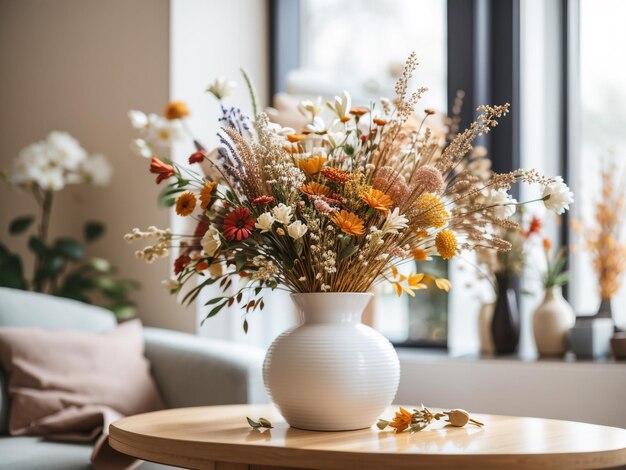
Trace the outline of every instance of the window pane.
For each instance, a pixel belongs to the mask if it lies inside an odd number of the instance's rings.
[[[394,84],[410,52],[415,50],[420,64],[415,77],[415,84],[430,88],[419,107],[446,111],[447,51],[446,0],[303,0],[301,28],[301,69],[288,78],[288,88],[297,92],[313,91],[316,87],[321,94],[336,94],[344,89],[350,89],[356,101],[366,101],[384,96],[393,97]]]
[[[626,42],[626,29],[622,23],[626,15],[626,3],[622,0],[580,0],[580,73],[580,133],[581,142],[579,159],[571,163],[577,204],[575,216],[580,220],[593,220],[593,203],[600,195],[600,182],[598,176],[602,158],[617,163],[623,172],[626,155],[626,102],[626,64],[623,59],[623,46]],[[592,313],[598,309],[597,279],[587,253],[578,252],[575,258],[575,284],[571,290],[577,311]],[[626,303],[626,291],[622,288],[613,303],[617,322],[626,322],[626,311],[617,307]]]
[[[364,104],[383,96],[393,98],[396,79],[401,74],[406,58],[414,50],[420,63],[411,86],[427,86],[429,90],[417,107],[418,113],[428,107],[445,113],[447,106],[447,0],[303,0],[302,5],[301,30],[301,67],[287,76],[287,91],[294,95],[331,97],[349,89],[355,103]],[[447,337],[447,294],[435,289],[418,292],[414,299],[406,295],[398,297],[390,284],[384,282],[379,286],[375,306],[374,325],[395,342],[418,341],[432,341],[444,343]],[[442,277],[447,277],[447,264],[439,259],[420,268]],[[416,271],[415,265],[407,266],[407,271]]]

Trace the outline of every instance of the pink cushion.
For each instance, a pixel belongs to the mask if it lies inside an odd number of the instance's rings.
[[[121,415],[130,415],[160,409],[163,405],[149,371],[149,364],[143,355],[144,345],[140,320],[134,320],[125,323],[113,330],[102,334],[92,334],[73,331],[51,331],[27,328],[0,328],[0,362],[7,373],[10,399],[9,431],[12,435],[23,434],[42,434],[36,422],[69,408],[96,405],[110,408]]]

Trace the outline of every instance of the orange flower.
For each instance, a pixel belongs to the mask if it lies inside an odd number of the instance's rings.
[[[421,248],[415,248],[411,250],[411,253],[413,257],[416,261],[427,261],[429,258],[427,251]]]
[[[337,225],[343,233],[353,236],[363,235],[365,230],[363,220],[356,215],[345,210],[335,211],[331,216],[331,221]]]
[[[393,200],[383,192],[377,189],[370,189],[369,191],[362,194],[361,197],[365,203],[369,205],[372,208],[384,214],[386,214],[391,206],[393,205]]]
[[[411,425],[413,417],[411,413],[404,408],[400,407],[399,411],[395,413],[395,417],[389,425],[394,428],[396,433],[400,433],[406,429]]]
[[[204,270],[208,269],[209,266],[207,262],[206,261],[202,261],[196,264],[195,269],[196,272],[200,272]]]
[[[330,193],[330,188],[322,184],[314,182],[306,184],[301,187],[301,191],[306,194],[312,196],[328,196]]]
[[[552,246],[552,243],[550,239],[546,238],[544,238],[543,241],[543,246],[546,251],[550,250]]]
[[[156,184],[160,184],[164,180],[169,178],[174,175],[174,169],[172,165],[166,164],[156,157],[154,155],[151,160],[150,169],[150,173],[157,174]]]
[[[293,143],[302,141],[302,140],[306,139],[306,135],[302,134],[291,134],[287,136],[288,141]]]
[[[387,120],[380,118],[374,118],[373,121],[376,125],[381,126],[381,127],[387,124],[388,122]]]
[[[454,257],[456,253],[457,246],[457,242],[455,234],[450,230],[446,229],[441,231],[436,235],[435,240],[435,245],[438,253],[444,260],[448,260]]]
[[[324,168],[322,171],[322,175],[328,180],[332,182],[340,183],[344,183],[351,179],[352,175],[348,172],[334,168]]]
[[[533,234],[539,233],[542,227],[542,223],[540,218],[536,216],[533,216],[530,222],[528,230],[525,234],[525,237],[528,238]]]
[[[176,213],[181,216],[187,216],[192,213],[196,206],[196,198],[194,194],[188,191],[186,191],[179,196],[176,201]]]
[[[350,110],[349,113],[356,116],[362,116],[370,112],[370,111],[368,108],[364,107],[355,107]]]
[[[209,182],[205,183],[200,193],[200,202],[201,200],[200,207],[204,210],[206,210],[212,199],[212,190],[216,187],[217,183],[214,181]]]
[[[187,106],[184,102],[180,101],[169,102],[165,109],[165,117],[169,120],[181,119],[182,118],[189,115],[189,110]]]
[[[307,174],[312,175],[318,173],[322,168],[327,159],[325,156],[313,156],[297,160],[297,167],[301,169]]]

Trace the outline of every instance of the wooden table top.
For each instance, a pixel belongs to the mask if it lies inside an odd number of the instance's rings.
[[[556,420],[485,415],[471,415],[486,425],[483,429],[472,426],[455,428],[438,421],[421,432],[396,434],[391,430],[380,431],[374,426],[370,429],[342,432],[315,432],[290,428],[272,405],[229,405],[165,410],[125,418],[111,424],[109,441],[114,449],[141,459],[195,469],[250,468],[242,464],[254,464],[250,469],[271,466],[324,469],[405,469],[419,467],[456,468],[460,465],[485,468],[518,468],[539,467],[562,468],[605,468],[626,465],[626,430],[604,426]],[[255,420],[263,416],[271,421],[275,428],[262,431],[254,430],[246,423],[246,415]],[[398,406],[392,406],[383,417],[391,418]]]

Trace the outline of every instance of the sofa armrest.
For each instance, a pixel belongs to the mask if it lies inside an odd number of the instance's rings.
[[[8,425],[9,403],[9,397],[7,385],[7,379],[4,370],[0,367],[0,435],[8,434]]]
[[[261,349],[231,342],[208,339],[188,334],[155,328],[144,328],[145,354],[151,364],[152,374],[167,407],[177,407],[245,403],[263,403],[268,401],[262,382],[262,362],[264,353]]]

